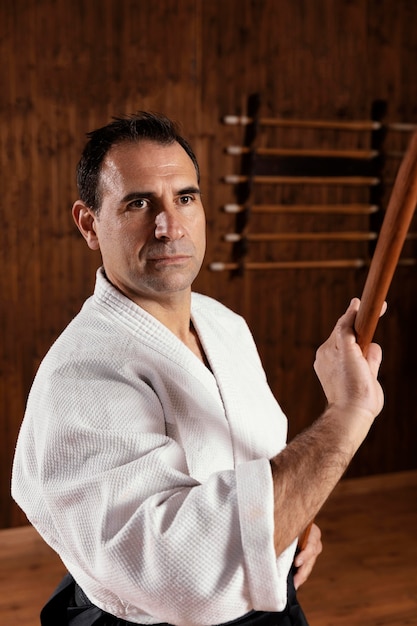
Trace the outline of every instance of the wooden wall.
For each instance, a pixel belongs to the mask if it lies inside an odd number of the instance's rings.
[[[207,269],[212,260],[230,260],[231,248],[221,238],[235,223],[219,209],[226,202],[234,202],[234,190],[221,179],[240,165],[224,153],[225,145],[239,142],[243,130],[220,123],[224,114],[245,113],[249,94],[261,93],[263,114],[306,119],[369,119],[373,100],[388,101],[387,121],[417,122],[417,6],[413,0],[207,0],[59,0],[0,0],[0,149],[1,159],[0,390],[0,528],[25,522],[9,495],[10,466],[17,434],[33,375],[46,350],[91,292],[99,258],[87,249],[72,223],[69,210],[75,197],[74,170],[87,131],[105,123],[113,116],[144,109],[160,110],[180,121],[196,149],[203,172],[202,185],[207,212],[209,243],[206,264],[195,287],[223,301],[248,319],[257,341],[272,386],[290,418],[291,436],[309,424],[323,408],[323,397],[311,367],[316,347],[324,340],[353,295],[360,295],[366,274],[366,269],[288,270],[246,273],[239,276]],[[390,311],[377,332],[386,352],[381,376],[388,397],[384,411],[352,465],[351,476],[417,467],[416,373],[415,356],[417,341],[414,321],[416,316],[415,267],[399,268],[390,295]],[[311,142],[315,147],[340,143],[340,134],[305,133],[293,141]],[[251,250],[251,258],[281,258],[288,248],[270,245]],[[260,221],[259,228],[298,228],[290,216],[270,223]],[[319,192],[308,188],[299,190],[305,201],[313,201]],[[298,246],[294,254],[305,254],[305,246]],[[331,200],[322,190],[320,199]],[[331,254],[340,252],[334,243]],[[311,253],[323,254],[318,246]]]

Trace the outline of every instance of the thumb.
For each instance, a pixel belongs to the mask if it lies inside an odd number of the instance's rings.
[[[368,348],[366,356],[367,361],[371,372],[375,378],[379,375],[378,374],[382,359],[382,350],[380,346],[375,343],[371,343]]]

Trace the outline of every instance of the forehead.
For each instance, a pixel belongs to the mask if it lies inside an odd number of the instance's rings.
[[[101,170],[100,181],[103,191],[110,191],[116,188],[134,185],[156,184],[160,182],[180,178],[197,185],[197,176],[193,161],[178,142],[166,145],[147,140],[138,142],[126,142],[112,146],[105,157]]]

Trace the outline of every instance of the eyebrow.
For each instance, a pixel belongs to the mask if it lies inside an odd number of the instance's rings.
[[[122,204],[123,203],[129,202],[138,198],[147,198],[151,199],[157,195],[153,192],[141,191],[136,191],[126,194],[121,200]],[[199,188],[194,186],[191,186],[178,190],[175,195],[181,196],[182,195],[192,194],[201,196],[201,192]]]

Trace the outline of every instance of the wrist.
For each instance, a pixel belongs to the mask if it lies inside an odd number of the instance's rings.
[[[322,416],[323,421],[329,421],[340,435],[341,444],[345,443],[348,453],[351,453],[351,448],[353,448],[352,454],[354,454],[366,437],[375,418],[375,414],[370,410],[353,404],[341,405],[334,403],[330,403],[327,407]]]

